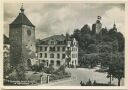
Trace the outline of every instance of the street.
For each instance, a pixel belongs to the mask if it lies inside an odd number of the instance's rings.
[[[69,80],[60,81],[55,83],[51,83],[47,85],[56,86],[80,86],[80,81],[82,81],[86,83],[89,79],[93,82],[95,80],[97,81],[95,82],[102,83],[108,83],[109,82],[109,78],[106,78],[107,74],[108,73],[103,73],[95,72],[96,69],[92,69],[82,68],[70,68],[66,69],[66,71],[71,73],[72,75],[71,79]],[[113,79],[112,84],[118,85],[117,84],[117,79]],[[123,81],[122,79],[121,85],[123,85]]]

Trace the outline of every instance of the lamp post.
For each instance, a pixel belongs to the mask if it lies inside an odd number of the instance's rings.
[[[49,76],[52,74],[47,74],[47,79],[46,83],[49,83]]]

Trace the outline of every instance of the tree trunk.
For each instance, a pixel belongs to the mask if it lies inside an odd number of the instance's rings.
[[[120,86],[120,83],[121,79],[118,79],[118,86]]]
[[[110,74],[110,86],[111,84],[111,80],[112,76]]]

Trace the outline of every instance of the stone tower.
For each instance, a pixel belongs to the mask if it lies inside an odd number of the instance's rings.
[[[101,18],[101,16],[99,16],[97,17],[96,26],[96,32],[97,34],[101,31],[102,27]]]
[[[99,34],[99,32],[100,32],[102,28],[101,17],[102,16],[98,16],[96,21],[97,22],[93,24],[92,27],[92,34],[96,34],[95,33]]]
[[[24,13],[24,11],[23,4],[20,10],[21,11],[14,21],[9,25],[9,31],[10,47],[10,63],[12,67],[17,68],[19,66],[21,66],[26,67],[24,68],[28,70],[31,65],[31,60],[35,58],[36,57],[35,54],[36,49],[35,46],[35,27],[26,16]]]

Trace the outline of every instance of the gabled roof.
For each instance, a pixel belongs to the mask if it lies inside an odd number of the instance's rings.
[[[59,41],[63,41],[67,38],[63,35],[55,35],[51,36],[47,38],[42,39],[42,41],[53,40]]]
[[[26,25],[35,27],[26,16],[25,14],[21,12],[20,14],[19,12],[19,14],[16,18],[10,25]]]
[[[48,42],[51,40],[56,41],[58,45],[61,45],[66,44],[66,37],[63,35],[55,35],[48,37],[38,41],[36,44],[39,45],[43,44],[44,45],[48,45]],[[61,42],[61,43],[60,44],[60,42]]]

